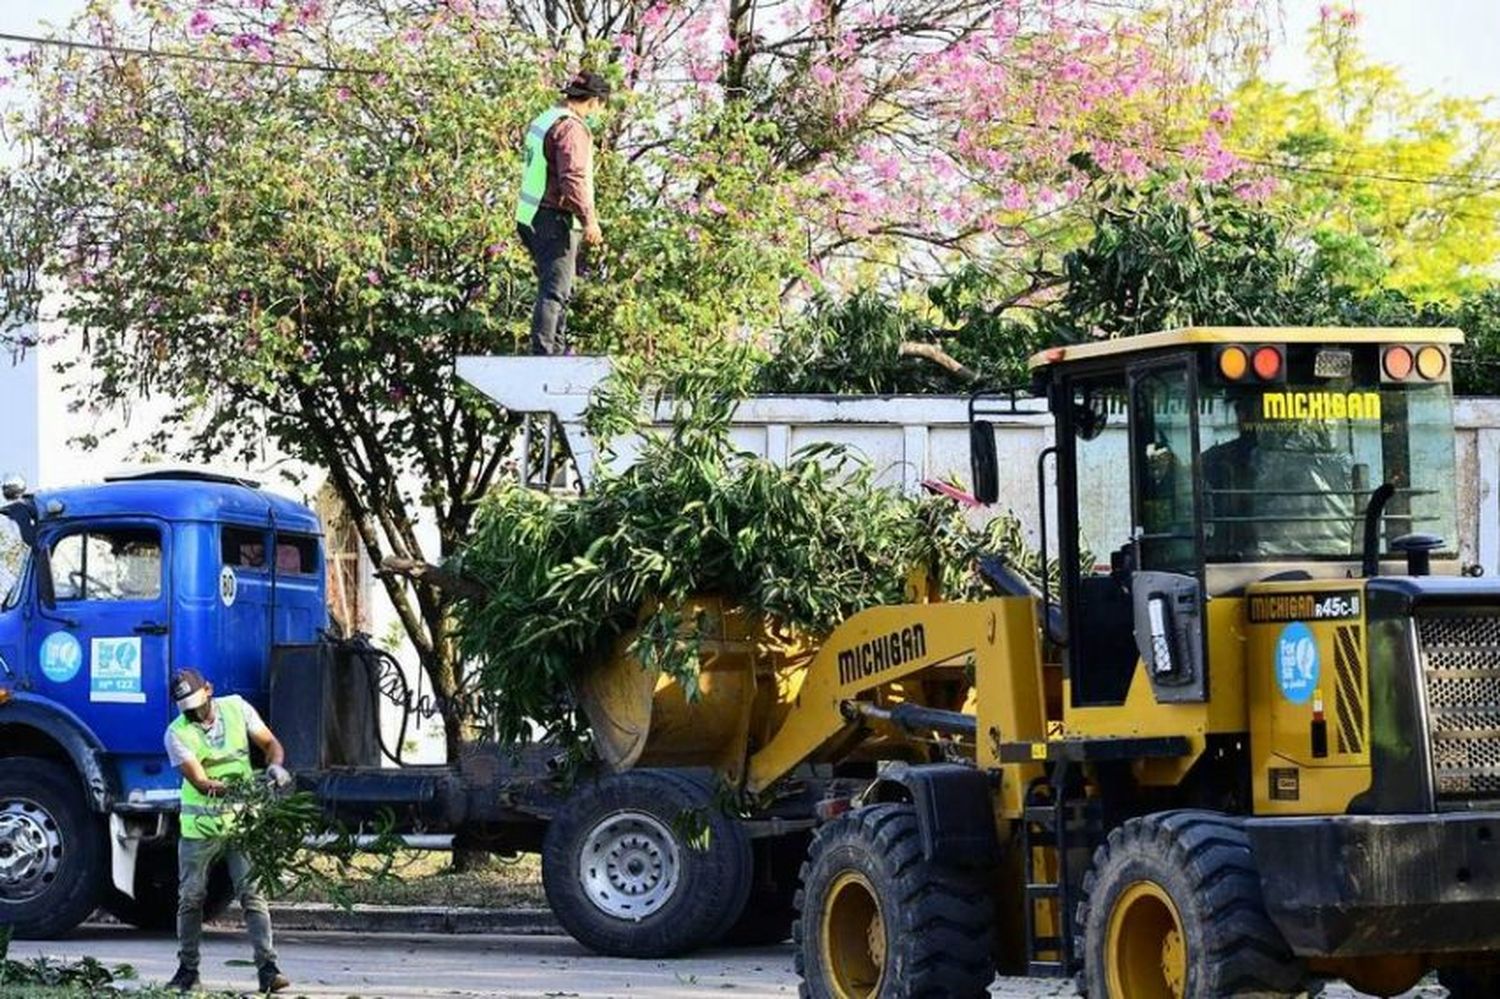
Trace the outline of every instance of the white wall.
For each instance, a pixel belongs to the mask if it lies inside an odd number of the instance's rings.
[[[29,483],[38,482],[41,472],[39,429],[38,383],[39,365],[35,350],[24,353],[0,345],[0,479],[18,473]]]

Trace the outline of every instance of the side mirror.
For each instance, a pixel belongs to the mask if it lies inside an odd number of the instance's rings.
[[[987,420],[973,420],[970,427],[970,436],[972,493],[978,502],[985,505],[993,504],[999,499],[998,459],[994,425]]]

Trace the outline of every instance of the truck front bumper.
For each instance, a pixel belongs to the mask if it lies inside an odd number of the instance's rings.
[[[1245,825],[1259,870],[1268,912],[1296,955],[1339,957],[1500,950],[1500,812],[1247,819]]]

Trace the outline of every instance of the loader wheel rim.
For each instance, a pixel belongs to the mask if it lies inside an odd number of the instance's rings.
[[[1106,939],[1105,958],[1109,995],[1131,999],[1184,999],[1186,994],[1187,958],[1182,921],[1175,904],[1165,890],[1155,883],[1143,880],[1132,883],[1123,890],[1111,910]]]
[[[61,865],[63,850],[61,833],[57,821],[44,807],[29,799],[13,797],[0,802],[0,899],[14,903],[23,902],[41,895],[51,887]]]
[[[862,872],[844,870],[831,884],[824,902],[821,922],[822,962],[832,994],[838,999],[867,999],[878,994],[883,980],[887,947],[885,922],[878,898],[871,883]]]
[[[680,882],[681,860],[676,838],[660,820],[644,812],[624,810],[602,817],[584,838],[579,856],[578,877],[583,893],[598,910],[608,916],[625,921],[638,922],[661,910],[677,891]]]

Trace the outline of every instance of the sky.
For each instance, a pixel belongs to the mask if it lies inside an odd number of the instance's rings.
[[[1373,58],[1399,66],[1414,86],[1462,96],[1500,98],[1500,64],[1494,41],[1500,37],[1500,3],[1495,0],[1362,0],[1354,4],[1362,19],[1362,36]],[[1283,28],[1268,74],[1295,83],[1305,78],[1306,64],[1302,42],[1308,27],[1315,23],[1325,0],[1281,0]],[[45,20],[61,25],[84,7],[84,0],[0,0],[0,32],[35,33]]]

